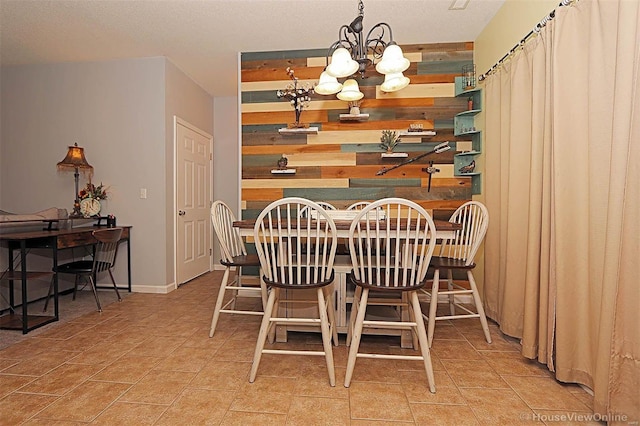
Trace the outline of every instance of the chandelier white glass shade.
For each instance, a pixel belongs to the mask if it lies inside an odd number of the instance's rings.
[[[396,73],[390,73],[385,75],[385,79],[383,83],[380,87],[382,91],[387,92],[394,92],[402,89],[406,87],[410,82],[409,78],[405,77],[401,72]]]
[[[314,92],[322,95],[328,95],[335,94],[341,91],[344,86],[338,82],[337,78],[329,74],[325,71],[323,71],[320,76],[319,82],[314,88]]]
[[[372,27],[365,37],[363,31],[364,6],[363,1],[359,0],[359,15],[348,25],[342,25],[339,30],[339,39],[330,46],[327,56],[327,60],[331,55],[331,60],[322,73],[318,84],[315,89],[316,93],[324,95],[337,93],[346,88],[339,88],[338,78],[348,78],[359,72],[361,78],[365,78],[367,66],[377,62],[376,67],[377,72],[384,75],[392,74],[394,81],[380,87],[384,91],[397,91],[409,85],[409,79],[401,74],[410,66],[410,61],[404,57],[401,49],[393,39],[391,27],[387,23],[381,22]],[[348,93],[343,97],[349,97]]]
[[[365,96],[359,89],[358,82],[354,79],[349,79],[344,82],[342,90],[337,94],[338,99],[351,102],[360,100]]]
[[[381,74],[387,75],[388,74],[402,73],[409,67],[410,61],[404,57],[401,48],[396,44],[389,44],[383,53],[382,59],[376,66],[376,70]]]

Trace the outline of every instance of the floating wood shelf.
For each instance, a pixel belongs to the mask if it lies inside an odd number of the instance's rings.
[[[410,136],[419,137],[426,137],[435,136],[436,132],[431,130],[427,130],[427,131],[414,132],[406,131],[401,131],[399,134],[400,137],[412,137]]]
[[[354,121],[359,122],[366,121],[370,118],[368,113],[364,114],[340,114],[339,117],[340,121]]]
[[[306,128],[282,128],[277,131],[281,134],[292,134],[290,135],[299,134],[317,134],[318,132],[318,127],[310,127]]]
[[[272,169],[271,172],[271,174],[294,174],[296,173],[296,169]]]

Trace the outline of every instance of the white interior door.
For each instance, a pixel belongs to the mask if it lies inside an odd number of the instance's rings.
[[[176,119],[176,213],[176,284],[180,285],[209,271],[211,267],[211,230],[210,217],[212,162],[212,137],[183,121]]]

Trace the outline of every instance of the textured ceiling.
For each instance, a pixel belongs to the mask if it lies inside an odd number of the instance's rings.
[[[237,74],[238,52],[326,48],[337,39],[339,26],[350,23],[358,14],[357,0],[164,0],[127,0],[121,1],[101,0],[51,1],[31,0],[0,0],[0,63],[4,65],[96,61],[141,57],[165,56],[213,96],[235,96],[237,92]],[[400,44],[474,41],[505,0],[471,0],[465,10],[448,10],[453,0],[365,0],[364,32],[382,20],[392,26],[394,39]]]

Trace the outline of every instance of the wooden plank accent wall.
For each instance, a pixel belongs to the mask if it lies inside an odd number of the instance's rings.
[[[339,208],[344,208],[356,201],[365,200],[371,201],[385,197],[400,197],[412,199],[430,211],[435,218],[448,219],[453,210],[471,198],[471,178],[454,177],[453,159],[454,153],[471,150],[471,142],[466,138],[453,136],[453,116],[466,109],[467,101],[454,97],[454,77],[461,75],[462,66],[473,62],[473,42],[401,45],[411,65],[405,74],[412,81],[408,87],[396,93],[384,93],[379,89],[383,79],[372,66],[366,71],[367,78],[358,82],[365,96],[360,106],[361,112],[370,114],[368,121],[358,122],[340,121],[339,114],[348,113],[348,103],[336,99],[335,95],[325,96],[314,94],[309,107],[303,110],[300,121],[319,128],[319,134],[283,135],[277,131],[295,120],[295,114],[288,101],[277,99],[276,90],[285,88],[291,81],[287,77],[286,68],[291,67],[301,82],[316,83],[326,63],[326,50],[309,50],[262,52],[249,52],[241,54],[242,168],[242,218],[254,218],[270,202],[282,197],[297,196],[329,202]],[[425,130],[436,130],[434,137],[404,137],[395,152],[408,152],[410,158],[430,150],[439,143],[449,141],[452,148],[449,152],[429,156],[378,177],[376,171],[405,160],[382,158],[379,143],[382,130],[406,131],[411,123],[421,123]],[[277,168],[277,160],[284,154],[288,159],[288,167],[297,169],[295,174],[272,174],[271,170]],[[429,175],[423,170],[430,162],[441,171],[433,175],[429,192]]]

